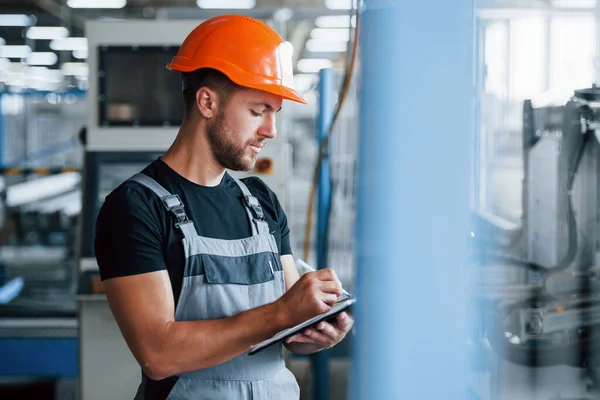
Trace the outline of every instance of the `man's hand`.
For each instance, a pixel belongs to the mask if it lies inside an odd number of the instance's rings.
[[[332,269],[323,269],[318,271],[308,273],[303,275],[276,303],[280,310],[281,318],[287,326],[291,327],[323,313],[327,312],[335,303],[338,297],[342,292],[342,287],[340,282],[335,273]]]
[[[294,335],[285,340],[286,347],[292,352],[302,354],[308,354],[332,347],[342,341],[346,335],[354,325],[354,320],[347,312],[341,312],[333,323],[329,323],[324,321],[320,322],[315,328],[307,329],[303,333]]]

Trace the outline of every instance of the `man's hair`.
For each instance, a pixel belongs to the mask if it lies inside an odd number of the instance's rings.
[[[225,105],[233,94],[243,88],[230,80],[226,75],[217,70],[209,68],[204,68],[191,72],[185,72],[181,74],[182,78],[183,96],[185,111],[186,116],[196,107],[196,92],[202,87],[207,87],[217,92],[221,101],[221,105]]]

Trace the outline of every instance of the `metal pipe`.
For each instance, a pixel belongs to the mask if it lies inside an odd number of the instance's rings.
[[[80,181],[80,175],[77,173],[64,173],[62,174],[44,177],[10,186],[6,190],[6,205],[9,207],[15,207],[20,206],[46,198],[58,195],[76,188]]]
[[[388,0],[365,0],[365,8],[361,17],[360,139],[358,148],[357,233],[356,319],[357,323],[353,366],[352,399],[463,399],[467,397],[466,366],[466,333],[467,291],[465,267],[468,231],[470,138],[473,122],[473,0],[411,2]]]

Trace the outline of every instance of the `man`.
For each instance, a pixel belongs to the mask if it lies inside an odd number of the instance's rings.
[[[328,269],[306,274],[299,278],[291,253],[287,219],[274,193],[259,178],[234,179],[225,169],[251,171],[262,146],[276,136],[275,117],[284,99],[306,103],[293,89],[291,51],[279,35],[264,23],[244,16],[228,15],[211,19],[199,25],[184,41],[177,55],[167,67],[182,74],[185,116],[175,141],[165,154],[108,195],[98,217],[95,242],[96,254],[110,307],[127,343],[144,374],[135,399],[298,399],[299,391],[295,378],[284,366],[281,343],[251,356],[247,354],[250,347],[285,329],[328,310],[341,293],[341,286],[334,272]],[[353,325],[351,317],[343,312],[334,323],[324,323],[288,340],[284,345],[293,352],[310,353],[338,344]]]

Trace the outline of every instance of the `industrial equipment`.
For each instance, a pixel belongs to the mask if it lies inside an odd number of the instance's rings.
[[[82,187],[81,242],[79,252],[79,282],[78,301],[80,352],[79,375],[80,398],[84,400],[133,397],[140,382],[140,368],[127,347],[109,308],[101,284],[93,247],[96,217],[105,197],[121,183],[141,170],[161,155],[170,146],[176,135],[183,116],[183,104],[179,74],[168,71],[165,66],[177,52],[185,38],[202,20],[186,20],[122,21],[87,21],[86,29],[89,51],[89,69],[88,112]],[[238,178],[252,174],[260,177],[274,190],[284,207],[287,201],[287,185],[291,159],[289,146],[281,136],[282,117],[278,115],[279,136],[264,148],[254,170],[247,173],[232,172]]]
[[[501,381],[495,387],[499,392],[492,399],[546,399],[567,396],[588,399],[600,397],[600,376],[598,368],[600,356],[600,147],[598,139],[600,132],[600,88],[594,87],[576,91],[566,104],[537,105],[533,100],[525,101],[523,109],[523,159],[524,171],[522,199],[523,209],[520,227],[512,225],[480,212],[474,215],[471,237],[476,279],[475,303],[479,320],[471,337],[475,354],[500,358],[493,375]]]
[[[79,167],[81,150],[76,134],[83,124],[84,104],[82,92],[70,89],[51,93],[35,91],[0,91],[0,231],[0,355],[0,398],[15,385],[31,383],[32,391],[38,382],[48,382],[43,388],[59,397],[75,391],[77,368],[76,270],[77,230],[78,216],[81,208]]]

